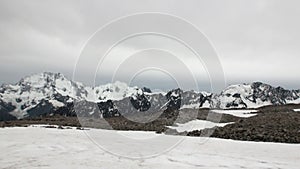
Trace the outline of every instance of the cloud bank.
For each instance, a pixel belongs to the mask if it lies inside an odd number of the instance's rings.
[[[56,0],[48,1],[28,0],[1,0],[0,5],[0,83],[15,83],[22,77],[29,74],[45,71],[62,72],[71,78],[78,57],[82,48],[89,37],[100,27],[112,20],[123,16],[141,12],[162,12],[182,17],[195,25],[209,38],[217,50],[224,72],[228,84],[258,81],[266,82],[276,86],[281,85],[288,88],[300,88],[300,75],[298,70],[300,61],[300,24],[297,19],[300,15],[299,1],[261,0],[244,1],[230,0],[225,2],[213,0],[205,1],[183,1],[179,2],[167,1],[142,1],[137,0],[117,1],[92,0],[87,2],[78,0],[60,1]],[[151,82],[146,78],[152,76],[145,74],[144,80],[151,86],[165,88],[172,86],[167,82],[159,83],[160,79],[153,79]],[[205,74],[199,81],[203,90],[209,89],[209,83]],[[108,82],[110,78],[109,73],[103,75],[95,82],[99,84]],[[186,61],[193,63],[193,61],[186,55]],[[85,75],[82,73],[81,81],[85,82]],[[141,82],[134,82],[140,85]]]

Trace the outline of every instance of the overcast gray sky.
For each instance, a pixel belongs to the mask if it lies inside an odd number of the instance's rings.
[[[200,0],[174,1],[148,0],[91,0],[87,1],[83,0],[49,0],[45,1],[35,0],[0,0],[0,83],[15,83],[22,77],[26,75],[45,71],[60,72],[71,78],[74,66],[82,48],[90,36],[101,27],[112,20],[123,16],[141,12],[160,12],[175,15],[185,19],[200,29],[209,39],[216,49],[223,68],[227,84],[261,81],[269,83],[276,86],[280,85],[287,88],[300,88],[300,75],[299,71],[300,57],[300,24],[299,20],[300,14],[300,1],[294,0],[229,0],[225,1],[209,0],[204,1]],[[160,88],[168,88],[167,83],[155,83],[151,82],[150,87]],[[100,79],[96,83],[106,83],[108,79]],[[84,82],[84,75],[82,81]]]

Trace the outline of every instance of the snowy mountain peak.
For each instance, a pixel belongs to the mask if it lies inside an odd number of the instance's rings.
[[[19,81],[19,84],[24,83],[41,83],[43,81],[52,82],[50,81],[55,81],[56,79],[60,79],[64,80],[65,79],[64,75],[60,73],[44,72],[43,73],[35,74],[28,76],[27,76],[23,78]]]
[[[58,73],[57,73],[43,72],[45,73],[36,74],[30,75],[32,76],[27,76],[21,79],[15,86],[19,86],[23,88],[46,88],[55,87],[57,81],[68,81],[62,74]],[[10,86],[12,86],[11,84]]]
[[[254,108],[263,106],[268,105],[279,105],[291,103],[300,103],[300,94],[299,90],[287,90],[281,87],[274,87],[270,85],[263,83],[259,82],[255,82],[250,84],[244,84],[232,85],[228,87],[219,94],[215,95],[213,100],[212,107],[220,108],[224,109],[229,108]]]
[[[21,117],[25,116],[29,111],[38,107],[43,107],[47,106],[54,107],[61,107],[75,100],[84,100],[92,102],[105,102],[109,100],[120,100],[126,97],[130,97],[134,93],[135,93],[138,87],[130,87],[126,84],[118,81],[104,85],[93,87],[85,86],[81,83],[72,81],[66,78],[63,74],[59,73],[44,72],[44,73],[35,74],[22,78],[18,83],[14,84],[3,85],[0,88],[0,99],[3,104],[10,104],[14,107],[13,111],[16,112],[12,114],[18,114],[17,117]]]

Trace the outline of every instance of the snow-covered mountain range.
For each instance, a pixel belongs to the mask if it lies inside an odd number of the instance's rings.
[[[290,103],[300,103],[300,90],[286,90],[280,87],[273,87],[267,84],[257,82],[250,84],[233,85],[228,87],[219,94],[213,94],[205,92],[189,91],[183,91],[180,89],[174,89],[166,93],[160,92],[152,93],[150,89],[146,88],[130,87],[126,83],[118,82],[108,84],[94,87],[86,86],[81,83],[72,81],[68,79],[63,75],[59,73],[53,73],[45,72],[25,77],[15,84],[5,84],[0,87],[0,120],[4,120],[42,115],[45,114],[58,113],[68,115],[75,115],[74,107],[79,109],[86,108],[84,111],[88,111],[89,115],[105,117],[118,115],[123,113],[138,112],[153,112],[169,110],[177,110],[187,108],[195,108],[206,107],[222,109],[237,108],[253,108],[268,105],[278,105]]]
[[[226,109],[231,108],[256,108],[268,105],[273,105],[296,104],[300,103],[300,90],[287,90],[281,87],[274,87],[270,85],[259,82],[255,82],[251,84],[246,84],[232,85],[228,87],[219,94],[214,94],[212,103],[211,107],[216,108]]]

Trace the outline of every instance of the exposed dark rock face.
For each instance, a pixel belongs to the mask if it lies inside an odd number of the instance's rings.
[[[15,110],[16,107],[14,106],[10,103],[6,103],[1,100],[0,101],[0,121],[14,120],[18,119],[16,117],[8,113],[10,112],[14,110]]]
[[[17,107],[14,106],[10,103],[2,102],[4,101],[0,100],[0,111],[3,112],[8,112],[12,111]]]
[[[178,88],[179,89],[175,89],[168,92],[165,97],[167,98],[166,108],[163,112],[160,117],[161,118],[173,119],[175,121],[179,114],[179,110],[181,106],[182,98],[183,91],[182,90]]]
[[[179,89],[175,89],[170,91],[166,94],[167,102],[168,100],[166,107],[167,105],[167,107],[166,111],[170,111],[179,110],[181,106],[182,99],[182,95],[183,91],[182,90],[178,88]]]
[[[95,102],[81,101],[77,101],[68,103],[67,102],[65,106],[57,108],[52,110],[51,113],[46,113],[42,114],[43,116],[56,115],[60,115],[68,117],[73,117],[77,116],[80,117],[103,118],[113,117],[120,116],[120,115],[119,111],[115,108],[114,103],[110,100],[109,100],[105,102],[93,103]]]
[[[7,121],[16,120],[17,118],[16,117],[12,115],[7,112],[0,112],[0,121]]]
[[[22,101],[22,99],[18,98],[15,99],[17,103],[23,102]]]
[[[62,96],[61,94],[57,93],[56,93],[51,96],[51,100],[53,100],[61,102],[64,106],[58,107],[54,106],[49,100],[43,99],[37,104],[36,103],[32,103],[30,104],[35,104],[37,105],[32,108],[27,110],[27,116],[25,117],[34,117],[51,115],[58,114],[66,116],[74,116],[75,110],[74,112],[73,106],[74,106],[73,102],[69,102],[67,101],[71,98],[68,96]],[[29,107],[29,105],[23,105],[25,110],[25,108]]]
[[[240,98],[242,96],[238,93],[236,93],[231,97]]]
[[[212,100],[212,94],[204,92],[197,92],[192,90],[190,91],[183,91],[182,95],[181,96],[181,108],[205,108],[209,108]]]
[[[119,112],[115,107],[114,103],[110,100],[109,100],[105,102],[93,103],[95,102],[81,101],[76,101],[74,105],[72,104],[69,105],[73,107],[68,107],[64,108],[67,109],[70,113],[71,115],[75,115],[74,114],[81,118],[86,117],[90,117],[96,119],[104,117],[102,118],[104,118],[120,116],[120,114]]]
[[[295,90],[285,90],[284,88],[280,87],[276,87],[276,88],[266,84],[264,84],[260,82],[256,82],[252,84],[253,91],[253,95],[251,96],[249,96],[253,102],[256,102],[257,99],[261,99],[264,102],[269,101],[274,105],[282,105],[287,103],[287,100],[294,100],[298,98],[299,98],[299,91]]]
[[[201,93],[200,94],[199,99],[199,103],[200,103],[199,107],[202,107],[203,106],[205,102],[211,102],[212,96],[212,94],[211,94],[207,96],[206,96]]]
[[[35,106],[35,107],[28,110],[27,111],[29,117],[35,117],[48,114],[52,113],[55,109],[55,107],[47,100],[41,100],[41,102]]]
[[[71,98],[68,96],[64,96],[58,93],[56,93],[51,96],[53,99],[63,103],[68,103],[68,100]]]
[[[140,89],[143,90],[141,91],[148,93],[152,93],[151,89],[146,87],[144,87]]]
[[[101,102],[97,103],[97,104],[99,108],[100,112],[104,118],[112,117],[116,117],[120,116],[120,114],[118,110],[118,108],[117,110],[114,104],[111,100],[106,101],[108,102]]]
[[[76,111],[74,109],[74,103],[72,102],[70,103],[66,103],[66,105],[62,107],[56,108],[58,109],[54,111],[53,114],[53,115],[57,115],[55,114],[67,117],[76,117],[77,115],[76,116]]]
[[[243,100],[239,97],[235,97],[237,98],[233,101],[226,104],[226,108],[237,108],[235,107],[243,108],[247,108],[247,104],[243,102]]]
[[[149,109],[151,106],[151,104],[148,97],[146,96],[142,90],[141,91],[136,93],[136,94],[131,96],[130,99],[130,101],[133,107],[139,111],[145,111],[149,110]]]

